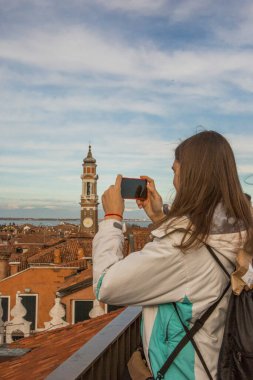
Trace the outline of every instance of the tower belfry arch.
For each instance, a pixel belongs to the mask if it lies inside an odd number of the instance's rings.
[[[97,184],[98,176],[96,170],[97,166],[96,159],[92,156],[91,145],[89,145],[87,156],[83,161],[83,172],[81,176],[82,183],[82,187],[81,202],[80,201],[81,209],[80,228],[80,232],[86,233],[94,237],[98,229],[98,205]]]

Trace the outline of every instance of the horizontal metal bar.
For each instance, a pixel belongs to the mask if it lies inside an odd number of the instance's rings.
[[[130,325],[135,322],[138,317],[140,317],[142,308],[140,307],[128,307],[97,334],[92,338],[70,357],[52,372],[48,376],[46,380],[75,380],[91,367],[103,354],[112,343],[119,338]]]

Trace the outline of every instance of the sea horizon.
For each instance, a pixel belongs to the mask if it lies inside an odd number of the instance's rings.
[[[16,218],[12,217],[7,218],[5,217],[0,217],[0,225],[7,225],[12,224],[16,225],[31,224],[38,227],[39,226],[55,226],[60,224],[64,224],[70,222],[69,224],[74,224],[78,225],[80,222],[80,218],[42,218],[24,217],[20,217]],[[124,218],[123,221],[127,223],[139,225],[141,227],[145,227],[152,223],[151,220],[147,219],[129,218]],[[98,220],[100,221],[104,218],[100,218]]]

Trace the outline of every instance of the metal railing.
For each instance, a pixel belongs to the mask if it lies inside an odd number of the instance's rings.
[[[77,351],[50,374],[45,380],[121,380],[124,371],[128,361],[132,353],[140,343],[140,329],[141,307],[128,307],[104,328]]]

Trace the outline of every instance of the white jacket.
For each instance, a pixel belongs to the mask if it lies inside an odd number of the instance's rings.
[[[213,303],[218,299],[228,282],[227,277],[204,246],[198,249],[192,249],[185,253],[175,247],[182,239],[182,232],[176,231],[169,235],[165,224],[153,231],[153,241],[145,245],[141,251],[132,253],[123,259],[123,248],[124,238],[121,227],[121,223],[115,220],[105,220],[100,223],[98,232],[93,241],[93,267],[94,289],[99,300],[109,304],[118,305],[143,305],[142,336],[144,351],[154,377],[185,333],[171,303],[176,301],[180,316],[190,329],[194,322]],[[217,378],[217,364],[223,333],[227,305],[230,292],[228,292],[203,327],[195,336],[195,340],[213,378]],[[179,354],[167,372],[164,379],[171,380],[204,380],[208,378],[190,342]],[[240,239],[238,232],[220,233],[219,227],[223,228],[223,221],[213,225],[213,234],[209,235],[208,243],[215,251],[217,255],[228,271],[232,272],[235,262],[235,256],[238,250],[243,244]],[[172,229],[185,227],[188,222],[188,218],[181,218]],[[226,226],[229,225],[226,219]]]

